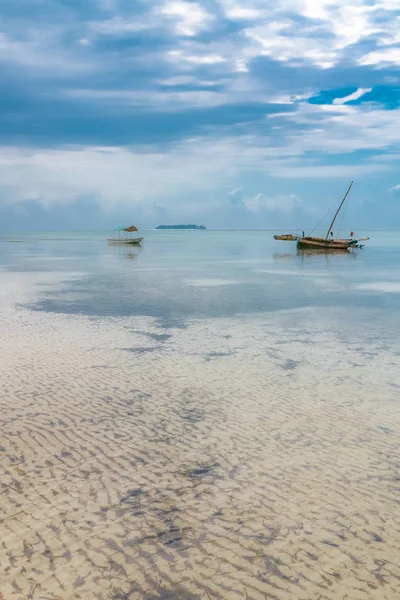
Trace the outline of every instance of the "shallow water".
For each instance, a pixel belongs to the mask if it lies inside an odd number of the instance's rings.
[[[367,247],[359,251],[332,254],[297,251],[294,243],[274,241],[270,232],[151,232],[146,232],[143,248],[108,246],[104,241],[106,233],[66,233],[2,234],[3,240],[24,239],[18,244],[2,243],[1,269],[12,272],[67,272],[69,285],[43,293],[34,308],[48,312],[104,316],[143,316],[156,318],[161,325],[184,325],[193,318],[225,317],[308,307],[341,308],[357,311],[361,309],[394,311],[393,324],[397,324],[396,314],[400,281],[400,232],[375,232]]]
[[[1,363],[1,504],[0,591],[5,598],[120,599],[268,598],[293,599],[397,599],[400,586],[400,524],[398,501],[400,488],[399,389],[400,232],[373,232],[365,249],[349,254],[298,254],[294,244],[274,241],[270,232],[146,232],[142,249],[107,246],[105,233],[9,232],[0,235]]]

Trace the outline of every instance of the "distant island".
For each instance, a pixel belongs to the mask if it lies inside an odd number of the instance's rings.
[[[181,224],[179,225],[160,225],[155,229],[160,230],[206,230],[206,228],[204,225],[186,224],[188,225]]]

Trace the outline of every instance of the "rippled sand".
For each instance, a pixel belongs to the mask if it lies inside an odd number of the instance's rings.
[[[15,305],[31,297],[36,275],[0,275],[1,430],[0,449],[0,598],[44,600],[194,600],[198,598],[304,600],[394,600],[400,597],[400,462],[399,355],[375,341],[367,346],[359,339],[350,345],[341,340],[324,314],[309,310],[234,319],[192,322],[187,329],[158,329],[152,320],[87,318],[31,312]]]

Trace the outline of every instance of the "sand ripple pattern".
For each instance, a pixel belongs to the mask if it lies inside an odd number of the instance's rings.
[[[14,306],[15,295],[2,291],[1,331],[0,546],[0,598],[7,600],[194,600],[202,598],[238,600],[394,600],[400,596],[400,532],[399,359],[393,349],[341,342],[328,322],[309,323],[306,312],[294,322],[292,315],[193,323],[186,329],[164,331],[145,319],[90,319],[30,312]]]

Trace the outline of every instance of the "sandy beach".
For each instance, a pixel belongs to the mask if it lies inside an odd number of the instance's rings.
[[[192,600],[203,598],[235,600],[395,600],[400,594],[400,535],[399,354],[379,342],[345,344],[327,317],[307,309],[241,318],[192,320],[185,329],[161,329],[153,319],[74,316],[32,311],[22,306],[45,285],[54,285],[54,275],[0,273],[1,322],[0,557],[0,598],[7,600]]]

